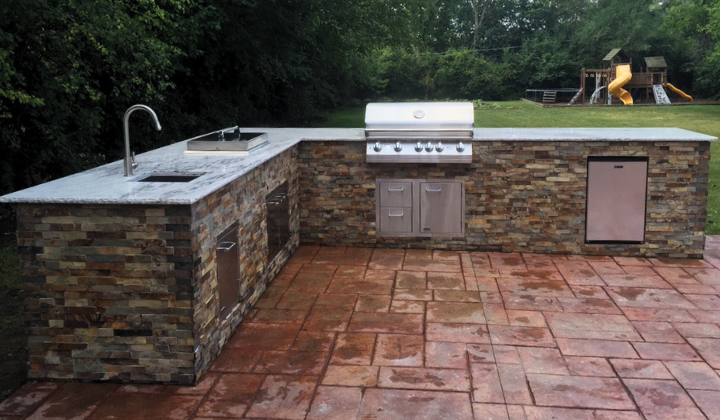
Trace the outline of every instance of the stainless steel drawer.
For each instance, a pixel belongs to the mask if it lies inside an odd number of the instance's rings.
[[[412,182],[391,182],[385,181],[383,182],[379,182],[378,186],[380,201],[379,205],[382,207],[412,207],[413,198],[412,193]]]
[[[385,233],[412,233],[412,207],[381,207],[379,214],[379,224],[378,231]]]

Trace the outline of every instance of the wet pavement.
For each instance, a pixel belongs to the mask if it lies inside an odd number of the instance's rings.
[[[439,251],[301,247],[272,284],[196,387],[57,382],[30,382],[0,405],[0,418],[7,420],[34,419],[198,419],[231,418],[274,419],[453,419],[720,419],[720,237],[708,237],[705,260],[677,260]]]

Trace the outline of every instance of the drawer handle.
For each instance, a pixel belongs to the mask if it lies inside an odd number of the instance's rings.
[[[400,187],[402,188],[387,188],[388,192],[402,192],[404,191],[404,187]]]
[[[227,251],[231,250],[236,244],[235,242],[220,242],[217,248],[218,250]]]
[[[425,188],[426,192],[441,192],[442,190],[442,188],[435,189],[431,189],[427,187]]]
[[[397,214],[388,213],[388,217],[402,217],[404,216],[404,212],[399,212],[401,213]]]

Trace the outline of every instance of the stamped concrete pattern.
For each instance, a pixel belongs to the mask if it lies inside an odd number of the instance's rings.
[[[196,387],[155,384],[134,385],[69,382],[30,382],[0,405],[0,418],[11,420],[40,419],[159,419],[182,420],[239,419],[358,420],[381,419],[720,419],[720,237],[707,237],[705,260],[687,260],[443,251],[336,248],[301,246],[246,318]]]

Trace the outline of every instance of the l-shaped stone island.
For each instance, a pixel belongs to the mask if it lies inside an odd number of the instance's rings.
[[[122,160],[1,197],[0,202],[17,205],[17,238],[26,293],[26,321],[29,332],[29,378],[187,384],[195,384],[300,243],[328,246],[381,247],[650,257],[703,258],[710,142],[718,138],[675,128],[475,129],[471,164],[366,163],[366,140],[362,129],[246,129],[268,133],[268,143],[245,156],[218,153],[188,154],[185,140],[138,156],[135,176],[124,178]],[[587,242],[585,228],[589,158],[641,158],[647,161],[647,190],[643,241],[614,242]],[[377,232],[377,182],[445,181],[460,183],[463,189],[462,236],[382,235]],[[281,187],[288,199],[289,240],[270,256],[267,195]],[[181,173],[203,174],[187,183],[137,182],[150,173]],[[235,248],[231,286],[222,285],[219,253]]]

